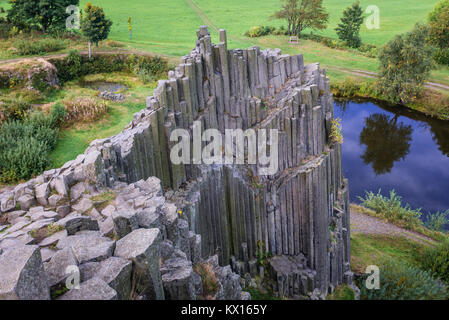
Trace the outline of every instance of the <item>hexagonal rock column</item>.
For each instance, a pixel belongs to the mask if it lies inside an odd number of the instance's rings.
[[[0,300],[50,300],[50,291],[47,282],[47,276],[44,270],[40,251],[38,246],[21,246],[5,251],[0,257]]]
[[[138,229],[133,231],[117,242],[114,255],[122,258],[131,260],[133,263],[133,281],[136,281],[135,286],[141,295],[145,295],[145,298],[150,299],[164,300],[165,297],[161,279],[159,260],[160,256],[160,246],[162,237],[159,229]]]

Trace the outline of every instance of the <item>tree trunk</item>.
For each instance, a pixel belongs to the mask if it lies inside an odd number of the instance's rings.
[[[91,49],[91,40],[89,40],[89,59],[90,59],[92,54]]]

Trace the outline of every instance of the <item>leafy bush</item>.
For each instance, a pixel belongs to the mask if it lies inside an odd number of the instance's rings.
[[[380,189],[377,194],[370,192],[366,192],[365,198],[358,197],[363,206],[374,210],[379,215],[393,222],[395,222],[406,228],[410,228],[414,226],[422,225],[420,218],[422,214],[420,209],[412,210],[409,204],[402,205],[401,197],[396,194],[395,190],[391,190],[389,198],[382,195]]]
[[[428,229],[441,232],[444,231],[444,227],[449,223],[448,215],[449,217],[449,209],[445,212],[429,213],[427,216],[424,224]]]
[[[56,105],[48,116],[40,112],[32,114],[23,121],[9,121],[4,123],[0,128],[0,148],[2,151],[0,154],[0,181],[5,182],[14,182],[21,179],[27,179],[34,175],[40,174],[51,163],[47,155],[54,147],[57,141],[58,131],[57,127],[60,123],[64,114],[62,106]]]
[[[289,33],[288,32],[284,26],[280,26],[277,30],[276,27],[270,26],[252,26],[249,31],[245,32],[245,36],[252,38],[265,36],[270,35],[286,35]]]
[[[449,241],[446,241],[441,244],[435,247],[429,247],[422,255],[419,260],[422,268],[427,271],[432,273],[440,278],[449,285]]]
[[[380,289],[368,290],[364,284],[364,280],[362,277],[361,293],[361,299],[370,300],[443,300],[448,298],[449,294],[447,287],[437,279],[433,278],[431,274],[416,267],[407,264],[389,261],[380,268]]]
[[[447,49],[439,49],[435,50],[433,57],[436,63],[443,65],[448,65],[449,67],[449,48],[445,48]]]
[[[126,70],[131,72],[138,76],[145,82],[153,81],[160,77],[169,70],[169,66],[167,60],[161,57],[155,56],[137,56],[132,54],[126,57],[123,55],[99,55],[89,58],[81,55],[78,51],[75,50],[70,52],[68,56],[63,59],[55,59],[51,61],[57,69],[57,74],[58,78],[62,83],[76,79],[89,74],[107,73]]]
[[[93,98],[86,98],[85,97],[72,100],[64,101],[66,112],[66,117],[65,119],[67,123],[71,123],[79,121],[81,122],[86,121],[94,121],[99,119],[103,115],[107,112],[108,108],[107,104],[103,101],[99,101]]]
[[[63,49],[67,46],[63,40],[51,38],[45,38],[43,39],[35,40],[29,41],[31,40],[20,39],[14,42],[14,46],[18,51],[18,55],[37,55],[52,52],[58,51]]]
[[[31,108],[31,104],[37,101],[40,97],[39,91],[34,90],[23,90],[21,91],[3,95],[0,99],[0,124],[8,120],[22,120],[26,117],[28,113]]]
[[[168,62],[164,59],[158,56],[141,56],[129,55],[126,61],[127,69],[136,75],[145,83],[154,81],[168,71]]]

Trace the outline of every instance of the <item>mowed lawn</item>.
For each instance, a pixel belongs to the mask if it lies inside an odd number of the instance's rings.
[[[195,11],[188,4],[187,0],[169,0],[165,1],[147,0],[130,0],[126,1],[106,0],[94,0],[93,3],[104,8],[107,15],[112,19],[114,23],[110,37],[115,40],[130,42],[135,47],[163,53],[170,55],[184,55],[186,49],[192,47],[192,43],[195,39],[195,32],[200,24],[204,24]],[[213,22],[219,28],[226,28],[231,37],[231,48],[233,40],[237,46],[249,40],[242,36],[251,26],[262,25],[270,25],[279,26],[286,23],[278,20],[270,20],[270,16],[280,7],[280,0],[225,0],[189,0],[200,8]],[[396,34],[410,30],[416,22],[425,22],[428,13],[439,0],[359,0],[364,9],[369,5],[377,5],[380,10],[380,30],[368,30],[364,24],[360,33],[364,42],[383,45]],[[324,0],[325,6],[330,15],[329,28],[318,33],[336,38],[335,29],[342,15],[343,9],[350,5],[355,0]],[[133,41],[129,40],[127,17],[133,17]],[[80,5],[84,7],[87,0],[82,0]],[[214,41],[217,35],[213,31]]]
[[[94,0],[93,3],[104,8],[106,15],[114,22],[109,39],[126,42],[130,47],[171,57],[178,57],[188,54],[194,46],[198,27],[205,24],[203,13],[209,18],[213,25],[209,27],[214,43],[218,42],[218,33],[213,29],[224,28],[228,33],[229,48],[245,48],[255,45],[265,48],[277,47],[290,54],[303,54],[307,63],[320,62],[323,67],[327,68],[331,77],[339,80],[351,74],[350,69],[378,71],[378,60],[348,51],[331,49],[315,42],[302,40],[299,45],[288,45],[288,37],[272,36],[257,38],[247,38],[243,34],[253,26],[260,25],[282,26],[285,22],[277,20],[271,20],[270,16],[280,7],[280,0],[225,0],[170,0],[166,1],[146,0],[129,0],[125,2],[119,2],[115,0]],[[380,30],[368,30],[364,24],[360,33],[364,42],[381,46],[397,34],[411,30],[416,22],[425,22],[428,14],[439,0],[360,0],[362,8],[375,4],[380,8]],[[336,38],[335,28],[341,17],[343,9],[351,4],[354,0],[323,0],[330,15],[330,21],[327,29],[317,33]],[[433,71],[431,80],[449,85],[449,67]],[[133,39],[129,40],[128,21],[131,16],[133,23]],[[81,0],[81,5],[83,8],[87,0]]]

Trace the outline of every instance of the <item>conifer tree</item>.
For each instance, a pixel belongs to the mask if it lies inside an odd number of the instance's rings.
[[[361,43],[361,39],[359,34],[361,26],[364,20],[363,11],[358,1],[357,1],[343,11],[343,16],[337,28],[335,29],[340,40],[344,41],[351,47],[355,48],[360,47]]]

